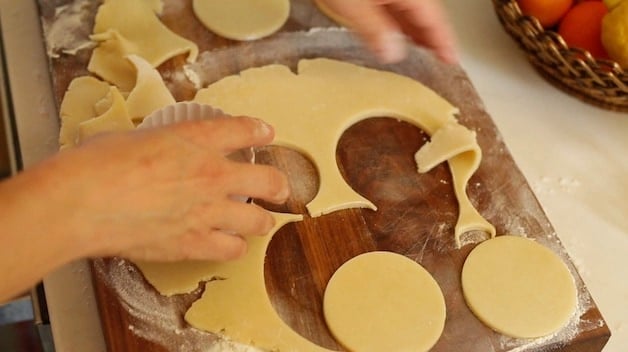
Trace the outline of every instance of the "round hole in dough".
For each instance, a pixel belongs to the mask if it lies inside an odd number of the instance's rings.
[[[435,344],[443,331],[446,314],[444,297],[437,283],[423,267],[403,255],[390,252],[375,251],[363,254],[353,258],[345,263],[334,273],[325,290],[323,306],[325,318],[330,330],[339,343],[351,351],[365,352],[370,351],[427,351]]]
[[[478,318],[495,331],[517,338],[535,338],[548,335],[557,331],[567,323],[575,311],[577,299],[577,292],[573,278],[564,262],[551,250],[529,239],[518,236],[500,236],[484,242],[474,248],[465,261],[462,272],[462,289],[468,306]]]
[[[210,30],[217,34],[226,38],[237,40],[255,40],[269,35],[277,31],[286,21],[289,15],[290,9],[290,4],[289,0],[193,0],[193,10],[198,19]]]

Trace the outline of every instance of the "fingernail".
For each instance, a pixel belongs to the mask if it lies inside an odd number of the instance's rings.
[[[265,137],[271,134],[272,130],[271,126],[265,122],[261,120],[258,120],[258,124],[257,128],[255,132],[256,136],[261,137],[259,138]]]
[[[398,32],[391,32],[380,36],[377,46],[377,54],[380,60],[384,63],[393,63],[398,62],[404,59],[407,53],[407,49],[406,42],[404,35]]]
[[[449,64],[458,64],[459,62],[459,58],[456,52],[454,51],[448,51],[444,53],[441,53],[440,55],[440,59]]]

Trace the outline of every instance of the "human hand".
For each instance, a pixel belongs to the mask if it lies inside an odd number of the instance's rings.
[[[453,32],[448,23],[445,13],[438,0],[316,0],[322,6],[346,21],[346,25],[355,30],[382,62],[389,63],[400,61],[405,57],[407,51],[404,34],[418,44],[433,50],[440,59],[448,63],[457,63],[457,57]]]
[[[274,221],[270,213],[259,206],[233,200],[233,195],[263,199],[275,203],[285,202],[290,192],[286,177],[275,168],[232,161],[226,157],[236,150],[270,143],[275,135],[272,128],[257,119],[235,117],[184,123],[154,129],[138,130],[128,133],[97,136],[80,147],[61,152],[52,162],[66,180],[60,191],[65,193],[65,202],[71,212],[70,223],[89,249],[88,255],[120,255],[133,259],[166,261],[186,259],[223,260],[236,258],[246,252],[245,236],[265,235],[273,227]]]

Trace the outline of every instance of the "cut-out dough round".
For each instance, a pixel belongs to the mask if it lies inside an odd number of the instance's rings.
[[[350,27],[349,21],[335,12],[329,8],[327,4],[320,0],[314,0],[314,2],[321,12],[322,12],[327,16],[339,24],[346,27]]]
[[[573,278],[564,262],[551,250],[529,239],[518,236],[500,236],[479,244],[468,256],[463,267],[462,276],[462,289],[468,305],[475,315],[492,329],[509,336],[519,338],[535,338],[548,335],[564,327],[574,313],[577,302],[577,292]]]
[[[237,40],[255,40],[269,35],[277,31],[286,21],[289,15],[290,9],[290,0],[193,0],[193,10],[198,19],[210,30],[217,34],[226,38]]]
[[[348,350],[364,352],[395,351],[428,351],[438,340],[444,328],[446,313],[444,297],[437,283],[423,267],[403,255],[390,252],[369,252],[353,258],[341,266],[334,274],[328,284],[324,296],[324,312],[327,323],[334,337]]]

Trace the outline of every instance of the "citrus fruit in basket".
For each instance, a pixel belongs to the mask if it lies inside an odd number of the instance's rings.
[[[607,7],[612,10],[614,8],[621,2],[623,1],[621,0],[603,0]]]
[[[558,28],[558,32],[569,47],[580,48],[588,51],[593,57],[601,59],[607,59],[608,55],[602,43],[602,20],[608,12],[606,5],[600,1],[585,1],[577,4],[570,9],[563,17]]]
[[[615,6],[605,17],[602,23],[602,42],[608,53],[611,58],[624,68],[628,69],[628,0],[624,0]]]
[[[552,27],[558,23],[571,7],[573,3],[573,0],[516,0],[523,14],[530,16],[535,17],[544,28],[548,28]]]

